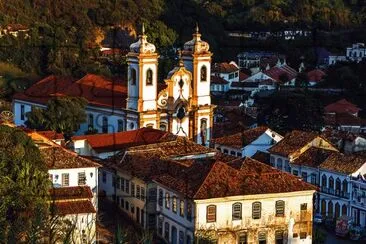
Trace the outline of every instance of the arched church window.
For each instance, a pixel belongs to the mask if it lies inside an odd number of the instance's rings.
[[[202,66],[201,69],[200,76],[201,74],[201,81],[207,81],[207,67],[206,66]]]
[[[165,123],[161,123],[160,126],[160,130],[165,131],[167,130],[167,124]]]
[[[153,73],[151,69],[148,69],[146,75],[146,85],[152,85],[153,83]]]
[[[154,124],[150,123],[148,124],[146,124],[146,128],[153,128],[154,126]]]
[[[130,73],[131,71],[131,85],[136,85],[136,80],[137,76],[136,71],[134,68],[131,68]]]
[[[203,147],[204,146],[205,146],[207,138],[207,119],[201,119],[200,122],[200,134]]]
[[[180,121],[181,120],[185,117],[185,109],[183,106],[179,108],[177,112],[177,117]]]
[[[134,123],[132,121],[129,126],[132,131],[134,128]]]

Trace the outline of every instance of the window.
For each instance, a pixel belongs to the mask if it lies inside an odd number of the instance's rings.
[[[240,203],[234,203],[232,206],[232,220],[238,220],[242,219],[242,204]]]
[[[94,116],[93,114],[89,114],[88,117],[88,130],[90,131],[94,129]]]
[[[119,132],[123,131],[123,120],[118,120],[117,123],[117,131]]]
[[[238,244],[247,244],[247,234],[245,233],[241,233],[239,236],[238,240]]]
[[[242,157],[242,153],[239,153],[238,151],[237,155],[238,157]]]
[[[341,186],[341,181],[338,177],[336,180],[335,186],[335,190],[336,190],[335,192],[338,196],[340,194]]]
[[[129,208],[129,202],[127,200],[125,203],[125,208],[128,212]]]
[[[201,77],[201,81],[207,81],[207,67],[206,66],[202,66],[201,69],[200,73]]]
[[[306,182],[307,182],[307,172],[302,172],[301,177],[302,175],[302,179]]]
[[[166,193],[165,196],[165,206],[168,210],[170,207],[170,197],[169,193]]]
[[[229,78],[230,80],[234,78],[234,74],[232,72],[230,75],[229,73]]]
[[[148,190],[148,201],[155,203],[157,200],[157,189],[155,188],[151,188],[149,189]]]
[[[187,203],[187,220],[192,221],[192,204],[191,203]]]
[[[133,204],[131,204],[131,210],[130,208],[131,213],[135,213],[135,208]]]
[[[108,118],[104,116],[102,119],[102,133],[108,133]]]
[[[153,83],[153,73],[151,69],[148,69],[146,73],[146,85],[152,85]]]
[[[125,183],[125,192],[128,193],[130,192],[130,189],[129,180],[126,180]]]
[[[348,183],[346,179],[344,179],[342,183],[342,188],[343,192],[347,193],[348,191]]]
[[[317,174],[313,173],[311,175],[311,184],[312,184],[316,185],[316,175]]]
[[[125,190],[125,186],[124,182],[125,182],[124,178],[120,178],[120,182],[121,190],[124,191]]]
[[[136,198],[140,199],[141,198],[140,193],[140,187],[138,184],[136,187]]]
[[[86,176],[85,172],[79,172],[78,175],[78,185],[85,185],[86,183]]]
[[[277,167],[278,169],[282,169],[283,165],[283,162],[281,158],[278,158],[277,161]]]
[[[25,109],[24,105],[21,105],[21,120],[25,120]]]
[[[184,235],[183,231],[179,231],[179,244],[184,244]]]
[[[258,234],[258,238],[259,244],[265,244],[266,242],[266,233],[264,232],[259,232]]]
[[[120,207],[123,208],[124,208],[124,199],[120,198]]]
[[[302,211],[306,211],[307,209],[307,203],[303,203],[302,205],[301,203],[300,210]]]
[[[184,211],[185,209],[184,200],[180,200],[180,216],[184,217]]]
[[[233,157],[234,155],[235,157],[236,153],[235,151],[231,151],[230,153]]]
[[[273,166],[275,166],[275,159],[272,155],[270,158],[270,164]]]
[[[120,178],[118,177],[116,177],[116,188],[119,189],[121,188],[120,183]]]
[[[261,203],[259,202],[254,202],[252,205],[252,218],[255,219],[260,219],[261,217]]]
[[[285,202],[281,200],[277,200],[279,201],[276,201],[275,206],[276,204],[276,216],[279,217],[283,217],[284,215],[285,206]]]
[[[136,70],[132,68],[130,69],[131,75],[131,81],[130,79],[131,85],[136,85],[136,77],[137,79],[136,74]]]
[[[284,232],[280,230],[281,231],[275,231],[275,240],[276,242],[274,243],[278,244],[282,244],[284,240]]]
[[[166,123],[161,123],[160,126],[160,130],[165,131],[167,130],[167,126]]]
[[[165,222],[164,230],[165,232],[164,238],[168,241],[169,241],[169,234],[170,226],[168,222]]]
[[[177,211],[177,200],[176,196],[173,196],[172,199],[172,210],[175,214]]]
[[[137,223],[140,223],[140,208],[138,207],[136,207],[136,217]]]
[[[298,176],[298,170],[293,170],[293,175]]]
[[[131,196],[134,197],[135,197],[135,185],[132,181],[131,183]]]
[[[145,188],[143,187],[141,187],[141,192],[140,199],[143,201],[145,201]]]
[[[163,232],[163,220],[160,216],[158,219],[158,232],[161,236]]]
[[[206,212],[207,210],[206,217],[206,222],[208,223],[212,222],[216,222],[216,206],[214,205],[209,205],[208,207],[207,205]]]
[[[300,232],[300,239],[306,239],[307,233],[305,232]]]
[[[134,124],[135,123],[131,122],[129,127],[130,127],[131,130],[135,129],[134,128]]]
[[[65,186],[69,186],[69,174],[67,173],[62,173],[62,186],[64,187]]]
[[[239,73],[240,72],[235,72],[235,77],[238,77]]]
[[[159,197],[158,202],[159,206],[163,206],[163,190],[161,189],[159,189]]]
[[[332,176],[329,178],[329,188],[334,189],[334,180]]]
[[[323,174],[322,177],[322,187],[326,188],[327,186],[327,178],[325,174]]]
[[[106,179],[107,177],[106,172],[102,172],[102,182],[105,183],[106,183]]]
[[[228,150],[226,149],[225,149],[222,151],[226,154],[228,154]]]

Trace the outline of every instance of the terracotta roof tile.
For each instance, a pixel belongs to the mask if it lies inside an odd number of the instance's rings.
[[[200,188],[194,196],[195,199],[201,199],[225,197],[230,196],[264,194],[302,191],[311,190],[316,190],[316,187],[308,183],[304,182],[300,179],[290,174],[283,172],[264,164],[250,158],[246,158],[242,162],[240,169],[236,169],[228,164],[220,162],[215,163]]]
[[[101,167],[101,165],[97,163],[78,155],[77,153],[68,150],[60,146],[54,145],[55,146],[51,146],[40,148],[40,151],[42,156],[45,161],[46,165],[49,169],[56,169],[77,168]]]
[[[327,105],[324,109],[326,113],[349,113],[354,114],[360,111],[361,109],[356,106],[356,105],[349,102],[345,99],[342,99],[334,103]]]
[[[148,128],[142,128],[135,130],[113,133],[104,134],[84,135],[71,137],[74,142],[78,140],[87,140],[88,144],[97,152],[103,152],[113,150],[121,150],[129,147],[141,145],[145,145],[155,143],[162,141],[171,140],[175,140],[177,136],[168,136],[169,133],[160,130]]]
[[[233,64],[225,62],[221,63],[215,63],[212,68],[212,72],[221,73],[231,73],[239,70],[239,68]]]
[[[240,71],[239,74],[239,81],[241,82],[250,77],[248,76],[250,75],[245,74],[244,72]]]
[[[65,139],[62,133],[58,133],[54,131],[38,131],[36,132],[47,138],[51,140],[63,140]]]
[[[230,83],[223,78],[217,75],[212,75],[211,78],[211,84],[216,84],[223,85],[228,84]]]
[[[55,209],[55,213],[58,215],[70,215],[79,214],[96,213],[96,211],[93,205],[90,200],[80,200],[76,201],[72,201],[58,202],[53,203],[53,205]]]
[[[222,145],[234,148],[240,149],[248,145],[258,138],[261,135],[269,128],[265,127],[261,127],[263,126],[251,129],[250,129],[231,135],[225,136],[218,138],[217,138],[212,141],[216,144]]]
[[[328,170],[345,174],[351,174],[358,170],[361,167],[366,163],[366,157],[357,155],[345,155],[341,153],[334,153],[329,156],[321,165],[320,163],[320,168]]]
[[[298,165],[302,165],[310,167],[317,167],[325,161],[331,154],[336,153],[338,153],[336,151],[323,149],[315,147],[311,147],[303,153],[296,159],[291,163]]]
[[[281,67],[276,67],[276,66],[268,70],[265,70],[263,73],[269,76],[275,80],[279,82],[281,81],[280,78],[281,75],[286,74],[290,80],[294,79],[297,75],[297,72],[289,66],[286,65]]]
[[[50,189],[50,192],[52,201],[66,200],[85,199],[89,199],[93,197],[92,191],[91,190],[89,186],[76,186],[74,187],[66,187],[54,188]]]
[[[268,164],[266,165],[270,165],[270,154],[266,152],[260,151],[258,150],[251,158],[263,163]]]
[[[284,139],[279,142],[268,150],[271,154],[275,154],[287,157],[292,153],[300,149],[313,140],[318,136],[319,136],[318,133],[314,132],[310,132],[294,130],[284,137]]]
[[[72,96],[83,97],[88,101],[89,105],[117,108],[126,108],[127,88],[125,82],[118,80],[113,80],[100,76],[92,74],[88,74],[79,80],[75,80],[69,77],[64,77],[50,76],[38,82],[29,88],[23,93],[19,93],[14,96],[14,99],[18,99],[41,104],[46,104],[49,99],[59,96]]]
[[[312,70],[307,73],[307,78],[308,76],[309,81],[315,82],[319,82],[322,81],[326,74],[325,72],[319,69],[316,69]]]

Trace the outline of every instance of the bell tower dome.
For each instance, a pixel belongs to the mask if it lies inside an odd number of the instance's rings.
[[[130,51],[127,56],[128,70],[128,88],[127,109],[137,111],[139,112],[152,110],[156,110],[157,84],[158,58],[159,57],[156,51],[155,45],[147,41],[147,37],[145,33],[145,29],[143,24],[142,29],[142,33],[139,37],[138,41],[130,45]]]

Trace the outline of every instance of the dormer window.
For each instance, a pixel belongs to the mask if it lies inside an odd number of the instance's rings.
[[[131,68],[130,70],[131,74],[130,72],[131,78],[130,80],[131,84],[132,85],[136,85],[136,79],[137,75],[136,74],[136,70],[133,68]]]
[[[146,75],[146,85],[152,85],[153,83],[153,73],[151,69],[148,69]]]
[[[201,81],[207,81],[207,67],[206,66],[202,66],[201,69],[200,73],[201,77]]]

